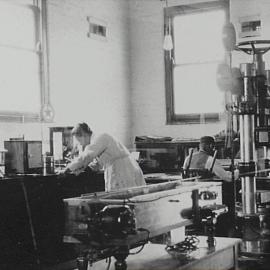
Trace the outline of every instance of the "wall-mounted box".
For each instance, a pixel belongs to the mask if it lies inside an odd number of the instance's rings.
[[[42,159],[42,141],[37,141],[12,140],[8,141],[5,141],[4,144],[5,149],[7,149],[6,158],[6,173],[14,174],[15,173],[25,174],[32,173],[42,173],[43,164]]]
[[[105,22],[105,21],[91,16],[87,16],[87,20],[89,25],[89,29],[87,35],[89,38],[93,38],[99,40],[106,41],[107,39],[108,33],[107,26],[107,22]]]
[[[261,19],[259,15],[254,15],[252,16],[248,16],[240,17],[239,20],[240,27],[239,28],[239,37],[242,38],[258,37],[261,36],[261,27],[262,27],[261,23]]]

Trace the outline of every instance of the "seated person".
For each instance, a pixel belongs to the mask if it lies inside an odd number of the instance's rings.
[[[222,180],[229,182],[233,181],[232,180],[232,174],[230,171],[226,171],[219,163],[219,162],[214,160],[213,157],[214,152],[215,148],[215,141],[213,137],[209,136],[205,136],[200,138],[199,151],[193,154],[190,161],[190,155],[186,158],[183,167],[184,170],[189,170],[195,169],[202,170],[202,172],[207,170],[210,172],[212,166],[212,173],[217,176]],[[239,176],[239,171],[235,169],[235,178],[236,180]]]

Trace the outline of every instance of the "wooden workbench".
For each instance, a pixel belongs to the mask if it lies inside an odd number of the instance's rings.
[[[216,244],[215,248],[211,249],[208,248],[206,240],[208,238],[200,235],[199,240],[198,249],[190,253],[187,260],[177,258],[167,253],[163,244],[153,244],[151,243],[147,244],[141,252],[135,255],[129,255],[127,259],[127,269],[130,270],[199,270],[219,270],[238,269],[237,259],[238,257],[238,247],[241,241],[240,239],[232,238],[224,238],[216,237]],[[104,260],[94,263],[91,268],[91,270],[106,269],[107,262]],[[114,269],[114,259],[112,259],[111,269]]]

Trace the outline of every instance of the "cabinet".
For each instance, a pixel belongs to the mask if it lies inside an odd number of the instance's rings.
[[[38,173],[42,172],[43,163],[42,160],[42,141],[35,141],[13,140],[15,141],[9,140],[11,141],[5,141],[4,144],[5,149],[9,152],[6,153],[6,173],[18,173],[22,174],[27,173]]]

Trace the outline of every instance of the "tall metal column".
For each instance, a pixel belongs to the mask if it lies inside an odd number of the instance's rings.
[[[254,155],[255,157],[254,131],[254,116],[253,112],[254,108],[254,95],[252,87],[251,79],[253,75],[255,69],[255,65],[250,63],[246,64],[241,64],[241,71],[243,75],[244,83],[244,91],[242,101],[244,105],[241,109],[240,120],[240,149],[242,165],[242,174],[245,175],[241,177],[242,185],[242,199],[243,215],[252,215],[256,213],[256,199],[255,195],[256,193],[255,168]]]
[[[270,116],[269,109],[270,105],[269,100],[270,94],[268,86],[267,75],[262,57],[262,55],[270,50],[270,40],[256,40],[241,42],[237,45],[238,49],[248,54],[253,56],[253,63],[240,64],[241,73],[244,84],[243,90],[237,111],[240,123],[240,143],[241,159],[240,172],[242,188],[242,215],[239,220],[243,241],[241,245],[241,253],[248,256],[252,254],[259,254],[262,256],[269,256],[269,240],[263,235],[260,220],[260,213],[257,213],[256,192],[256,184],[255,171],[261,168],[258,163],[260,160],[260,151],[263,146],[266,167],[270,165],[267,156],[267,150],[270,146]]]
[[[250,115],[240,115],[240,139],[241,143],[240,147],[241,155],[241,159],[244,164],[249,167],[253,167],[251,166],[248,165],[253,161],[254,155],[253,151],[254,143],[253,129],[254,123],[254,116]],[[242,182],[242,198],[243,214],[251,215],[256,213],[256,200],[255,196],[256,190],[256,182],[254,176],[244,176],[241,178]]]

